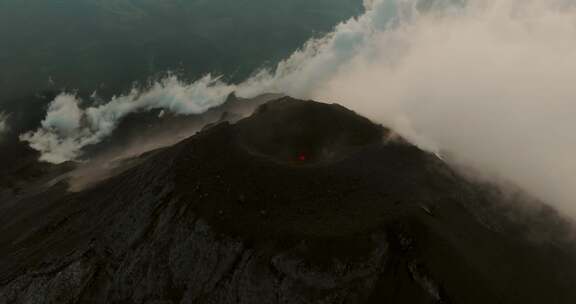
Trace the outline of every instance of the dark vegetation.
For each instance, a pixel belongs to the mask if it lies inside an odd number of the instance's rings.
[[[207,73],[226,75],[230,81],[240,81],[258,68],[271,65],[290,54],[311,37],[331,30],[337,23],[362,12],[361,0],[251,0],[247,1],[223,0],[2,0],[0,6],[0,109],[15,110],[17,98],[27,98],[44,89],[68,89],[89,95],[96,90],[101,96],[108,97],[129,89],[134,82],[144,83],[169,71],[179,74],[183,79],[194,80]]]

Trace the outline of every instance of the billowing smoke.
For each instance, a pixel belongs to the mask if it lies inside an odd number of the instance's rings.
[[[447,155],[459,162],[487,174],[515,183],[539,198],[551,203],[568,214],[576,215],[576,135],[576,89],[573,84],[576,74],[576,10],[568,1],[544,1],[484,0],[469,2],[465,9],[420,16],[392,30],[377,33],[366,47],[361,50],[325,82],[317,86],[311,97],[321,100],[339,101],[356,110],[399,131],[421,146]]]
[[[82,106],[89,104],[68,93],[61,94],[50,105],[46,117],[38,130],[21,135],[21,140],[28,142],[31,147],[41,152],[41,160],[53,163],[59,163],[80,158],[84,148],[98,143],[111,134],[123,118],[132,113],[154,109],[164,109],[176,114],[194,114],[203,112],[210,108],[222,104],[230,93],[235,91],[238,96],[250,98],[265,93],[286,93],[298,97],[310,96],[316,88],[337,73],[338,69],[347,63],[369,43],[375,32],[384,30],[390,20],[398,19],[399,4],[394,1],[374,1],[365,1],[367,12],[358,19],[352,19],[337,26],[334,31],[319,39],[311,40],[300,50],[284,61],[280,62],[274,70],[261,70],[248,80],[236,85],[223,83],[219,79],[208,75],[193,83],[187,84],[171,76],[155,84],[145,91],[133,90],[130,94],[113,98],[106,104],[95,106]]]
[[[192,84],[186,84],[171,76],[155,84],[143,93],[135,89],[130,94],[113,98],[108,103],[82,108],[83,102],[74,95],[66,93],[59,95],[49,106],[47,114],[38,130],[21,135],[21,140],[28,142],[31,147],[41,152],[41,160],[53,163],[60,163],[78,158],[86,146],[97,144],[112,133],[120,121],[129,114],[159,108],[165,109],[177,114],[195,114],[204,112],[210,108],[222,103],[229,94],[234,91],[234,86],[223,84],[216,78],[208,75]]]
[[[576,160],[572,155],[576,149],[576,87],[572,84],[576,75],[576,11],[571,0],[485,0],[453,1],[364,0],[367,10],[364,15],[338,25],[332,33],[310,42],[271,71],[261,71],[243,83],[235,85],[227,85],[208,77],[188,86],[173,79],[160,83],[148,91],[119,97],[102,106],[83,108],[82,103],[69,95],[62,95],[54,101],[40,130],[21,137],[43,153],[43,159],[56,162],[77,158],[85,146],[96,143],[108,135],[127,113],[159,108],[182,114],[200,112],[223,102],[229,92],[236,91],[239,96],[250,97],[265,92],[285,93],[292,96],[341,103],[373,119],[392,127],[423,148],[446,155],[459,162],[483,172],[515,183],[536,196],[552,203],[566,212],[576,216]],[[68,111],[72,121],[61,118]],[[72,109],[63,110],[58,105],[63,104]]]

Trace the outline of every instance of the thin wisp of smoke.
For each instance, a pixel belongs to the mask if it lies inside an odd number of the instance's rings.
[[[8,121],[8,115],[2,112],[0,112],[0,140],[1,140],[4,133],[8,131],[8,124],[7,119]]]
[[[110,134],[127,113],[162,108],[177,114],[199,113],[222,103],[230,91],[247,98],[267,92],[282,93],[296,97],[338,102],[358,112],[393,128],[422,148],[448,156],[483,173],[515,183],[533,195],[551,203],[571,215],[576,215],[576,205],[572,201],[576,194],[576,161],[572,155],[576,148],[576,137],[571,132],[576,129],[576,89],[572,84],[576,71],[576,12],[572,1],[564,0],[541,1],[533,0],[473,0],[467,1],[365,0],[366,12],[361,16],[342,23],[324,37],[312,40],[272,70],[262,70],[241,84],[230,85],[208,76],[192,84],[185,84],[173,78],[160,83],[149,90],[115,98],[108,103],[97,107],[82,107],[84,103],[73,96],[64,94],[54,100],[40,130],[22,135],[22,139],[41,152],[43,160],[57,162],[78,158],[87,145],[96,144]]]

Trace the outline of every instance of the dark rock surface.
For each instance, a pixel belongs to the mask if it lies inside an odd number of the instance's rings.
[[[576,253],[572,244],[547,238],[538,242],[529,241],[529,231],[546,227],[558,234],[565,228],[552,215],[550,221],[515,221],[499,214],[495,206],[507,200],[491,187],[465,180],[437,158],[399,139],[385,141],[381,139],[394,137],[391,132],[339,106],[283,98],[266,104],[250,117],[234,124],[224,123],[214,125],[172,147],[146,154],[138,165],[91,188],[77,193],[66,192],[67,185],[61,182],[42,192],[8,202],[0,215],[0,303],[484,303],[575,303]]]

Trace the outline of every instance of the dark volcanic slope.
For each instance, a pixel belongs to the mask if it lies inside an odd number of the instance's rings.
[[[532,243],[524,239],[521,227],[490,211],[500,197],[487,187],[472,183],[457,175],[438,159],[400,140],[382,141],[392,136],[388,131],[341,107],[283,98],[262,106],[254,115],[235,124],[223,123],[211,127],[173,147],[154,152],[139,165],[84,192],[61,195],[64,184],[58,184],[46,192],[14,203],[0,217],[0,303],[483,303],[573,303],[576,298],[576,252],[551,242]]]

